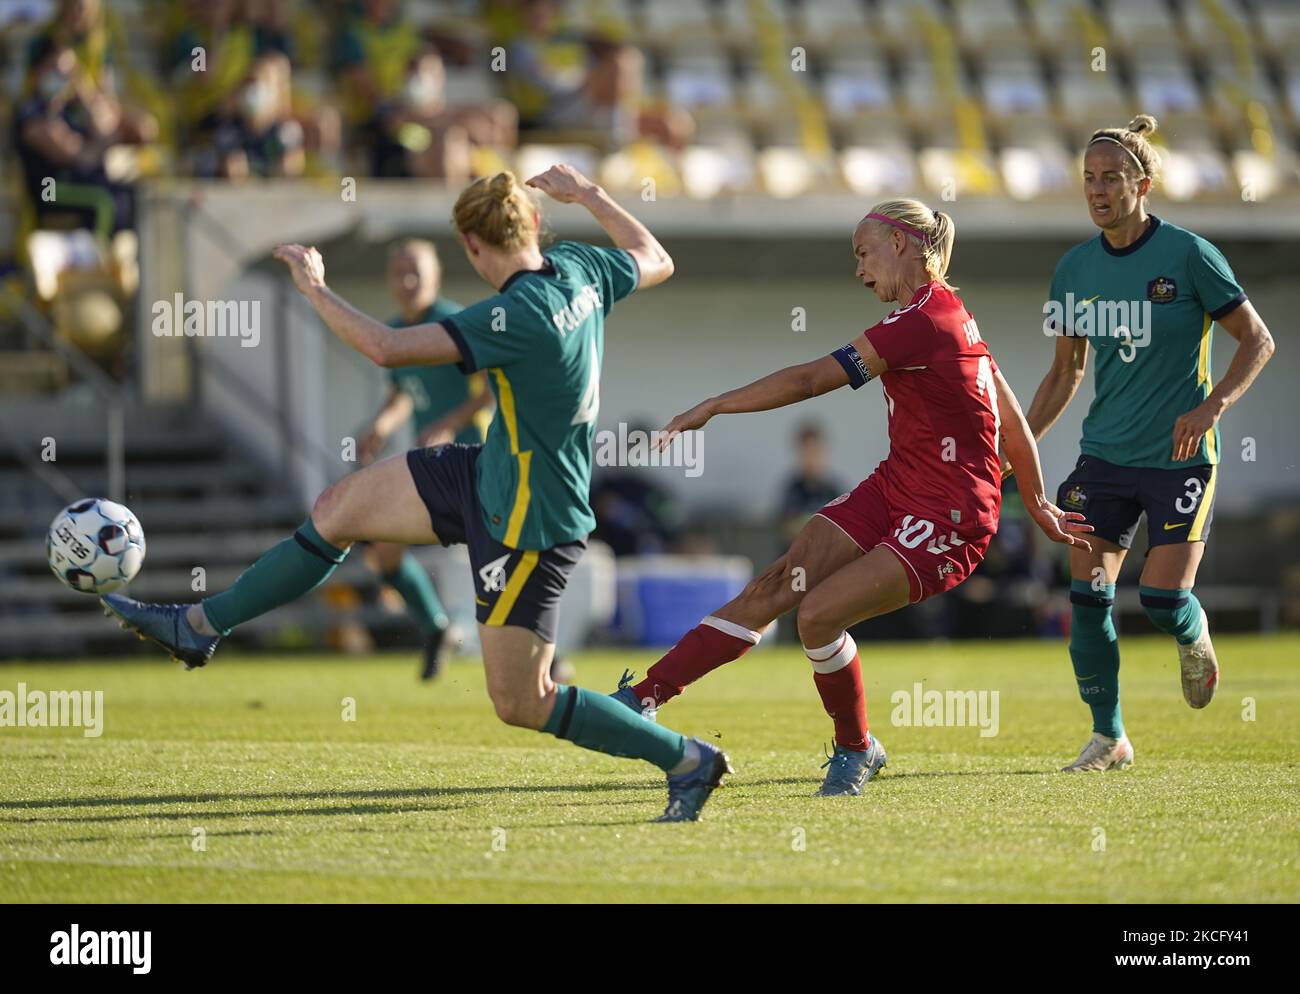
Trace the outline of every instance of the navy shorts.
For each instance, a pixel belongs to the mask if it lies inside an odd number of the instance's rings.
[[[482,445],[450,444],[412,450],[407,453],[407,463],[418,491],[429,512],[432,526],[442,545],[465,544],[468,548],[475,592],[476,618],[482,624],[492,626],[520,626],[532,631],[548,644],[555,641],[559,602],[569,576],[585,549],[585,541],[566,543],[543,550],[512,549],[496,540],[489,532],[477,492],[475,469]]]
[[[1206,540],[1212,519],[1217,467],[1203,464],[1174,469],[1120,466],[1087,454],[1080,456],[1075,468],[1059,488],[1056,502],[1063,510],[1081,512],[1094,527],[1096,536],[1130,549],[1141,515],[1146,513],[1148,524],[1148,547]]]

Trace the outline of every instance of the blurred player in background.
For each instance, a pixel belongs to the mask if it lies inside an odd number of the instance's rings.
[[[1117,578],[1143,512],[1147,515],[1148,550],[1140,581],[1140,600],[1151,621],[1177,641],[1184,698],[1192,708],[1204,708],[1214,696],[1219,672],[1205,613],[1192,590],[1209,531],[1218,473],[1220,416],[1245,392],[1274,351],[1273,339],[1218,249],[1204,239],[1148,213],[1145,205],[1160,162],[1147,136],[1156,129],[1155,119],[1141,114],[1126,128],[1101,129],[1092,134],[1084,157],[1084,190],[1090,217],[1102,233],[1072,248],[1058,263],[1052,282],[1044,331],[1058,336],[1055,358],[1027,413],[1035,438],[1041,438],[1067,407],[1084,376],[1090,339],[1096,350],[1096,395],[1084,422],[1077,467],[1059,488],[1058,504],[1084,513],[1097,530],[1092,549],[1071,549],[1071,656],[1080,695],[1093,713],[1093,736],[1067,771],[1099,771],[1131,765],[1134,750],[1124,731],[1119,698],[1119,648],[1111,616]],[[1216,322],[1240,343],[1225,377],[1211,390],[1212,330]]]
[[[315,250],[286,244],[273,253],[288,265],[296,285],[335,335],[383,367],[459,364],[462,372],[489,369],[498,408],[484,445],[416,449],[359,470],[325,490],[301,528],[248,568],[230,589],[192,605],[154,605],[111,594],[102,599],[107,611],[190,666],[205,665],[222,637],[238,625],[308,593],[328,577],[356,542],[468,544],[487,687],[499,718],[508,724],[543,731],[607,755],[640,758],[662,769],[668,776],[669,801],[660,821],[692,821],[729,769],[728,758],[717,746],[658,727],[604,694],[556,683],[550,675],[560,597],[595,522],[588,501],[606,317],[617,300],[670,278],[674,263],[653,235],[598,186],[562,164],[528,181],[560,203],[581,203],[606,230],[617,249],[560,241],[543,253],[539,245],[540,212],[510,172],[479,180],[462,192],[452,214],[470,264],[498,293],[448,318],[395,332],[353,309],[326,286],[323,261]]]
[[[834,721],[835,745],[820,795],[856,795],[887,761],[884,748],[868,729],[860,660],[848,626],[918,602],[960,584],[979,563],[997,527],[1000,504],[999,434],[1023,484],[1027,511],[1053,541],[1085,547],[1083,514],[1063,512],[1046,498],[1036,445],[1014,396],[994,362],[974,320],[945,278],[956,233],[951,219],[912,199],[879,203],[857,224],[852,241],[857,278],[881,300],[903,305],[831,355],[781,371],[705,401],[668,423],[662,445],[679,432],[701,428],[715,415],[772,410],[880,377],[886,405],[890,446],[887,458],[854,491],[831,500],[804,526],[787,553],[745,587],[741,594],[689,631],[633,688],[627,673],[614,697],[647,717],[692,682],[757,645],[768,624],[797,606],[798,632],[827,713]]]
[[[783,546],[793,540],[807,523],[809,518],[835,497],[844,492],[842,482],[829,471],[827,465],[827,439],[821,426],[814,422],[807,422],[799,427],[795,440],[797,467],[784,483],[780,498],[780,520]]]
[[[477,444],[483,441],[492,398],[482,371],[467,377],[452,365],[418,365],[389,370],[391,386],[387,400],[359,445],[358,457],[362,466],[368,466],[381,454],[392,435],[412,418],[418,446],[425,447],[450,443]],[[431,680],[438,673],[450,622],[432,579],[405,545],[373,542],[365,551],[366,564],[399,593],[425,640],[422,679]],[[440,295],[441,269],[435,246],[429,241],[409,238],[394,245],[389,254],[388,279],[390,292],[400,312],[387,322],[394,329],[438,321],[461,310],[460,305]]]

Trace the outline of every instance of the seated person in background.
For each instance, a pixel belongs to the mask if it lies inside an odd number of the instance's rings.
[[[600,37],[587,36],[563,26],[558,0],[521,0],[517,18],[510,9],[495,12],[510,40],[506,46],[507,70],[502,76],[506,95],[519,110],[520,130],[567,130],[604,132],[615,145],[641,137],[654,139],[672,148],[683,148],[693,131],[693,120],[682,110],[670,107],[651,109],[643,106],[644,56],[637,47]]]
[[[679,537],[682,515],[681,509],[671,494],[653,481],[651,474],[656,470],[645,466],[615,467],[599,474],[593,481],[590,502],[597,523],[592,537],[608,544],[615,556],[660,554],[672,550]],[[633,427],[628,437],[641,430],[648,437],[654,437],[654,430],[645,423]]]
[[[169,43],[165,61],[176,98],[181,145],[206,141],[222,112],[229,113],[233,97],[245,82],[258,53],[256,32],[243,16],[238,0],[186,0],[176,33]]]
[[[230,98],[227,106],[215,116],[208,138],[195,154],[195,175],[240,180],[252,177],[296,177],[302,175],[304,167],[303,129],[292,114],[289,102],[289,61],[283,54],[273,53],[255,59],[244,83]]]
[[[114,66],[108,28],[100,0],[60,0],[55,16],[30,42],[27,51],[28,75],[51,49],[69,49],[74,57],[79,90],[88,100],[92,93],[98,103],[110,109],[117,117],[114,142],[120,144],[139,144],[154,141],[158,135],[158,122],[153,116],[141,110],[124,106],[119,98],[117,78]]]
[[[797,470],[783,485],[780,508],[781,530],[787,543],[793,539],[807,522],[810,517],[835,498],[846,492],[846,486],[826,472],[826,439],[821,427],[810,421],[799,428],[796,435]]]
[[[514,108],[505,101],[492,101],[482,105],[452,108],[445,104],[445,68],[437,50],[427,46],[411,60],[403,87],[393,98],[380,103],[371,126],[374,139],[371,174],[377,176],[439,178],[457,185],[470,181],[473,173],[472,150],[476,145],[506,150],[515,146],[517,123]]]
[[[92,229],[101,243],[106,244],[113,233],[133,226],[133,199],[130,187],[110,180],[105,165],[106,150],[120,139],[121,116],[113,102],[83,80],[73,49],[48,43],[44,50],[33,49],[34,61],[25,93],[16,106],[13,123],[14,145],[22,165],[26,191],[41,226],[57,217],[73,216],[75,226]]]

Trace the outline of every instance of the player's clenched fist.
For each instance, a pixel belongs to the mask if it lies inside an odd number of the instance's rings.
[[[558,202],[565,203],[580,202],[588,194],[597,189],[597,185],[569,164],[558,164],[527,180],[526,185],[539,189]]]
[[[288,266],[295,284],[299,291],[305,294],[312,290],[323,288],[325,283],[323,258],[314,246],[309,248],[298,244],[284,244],[274,248],[273,257],[283,262]]]

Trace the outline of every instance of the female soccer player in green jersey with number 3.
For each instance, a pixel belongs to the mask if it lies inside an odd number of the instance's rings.
[[[220,638],[235,626],[303,595],[327,578],[355,542],[465,543],[469,548],[488,691],[499,717],[507,724],[539,730],[606,754],[648,760],[668,774],[669,800],[661,821],[692,821],[729,767],[726,755],[711,744],[660,728],[606,695],[554,683],[550,676],[558,600],[595,524],[588,500],[605,319],[617,299],[666,281],[673,273],[673,261],[645,227],[573,168],[559,164],[527,182],[559,202],[582,204],[618,246],[613,249],[562,241],[543,252],[538,243],[540,214],[510,172],[478,180],[461,194],[454,208],[455,224],[470,264],[498,293],[448,318],[395,331],[355,310],[326,287],[323,260],[314,248],[283,244],[273,254],[290,268],[295,284],[333,333],[383,368],[457,363],[464,373],[485,368],[498,406],[485,443],[419,449],[368,466],[324,491],[303,525],[244,572],[232,588],[194,605],[151,605],[112,594],[103,599],[108,611],[191,667],[206,664]]]
[[[1151,621],[1177,641],[1184,698],[1192,708],[1204,708],[1214,695],[1219,673],[1204,611],[1191,591],[1208,534],[1220,460],[1218,419],[1243,394],[1273,353],[1273,339],[1219,251],[1205,239],[1147,213],[1146,200],[1157,172],[1158,158],[1147,136],[1156,129],[1155,119],[1142,114],[1125,129],[1101,129],[1091,136],[1084,157],[1084,190],[1091,219],[1102,233],[1065,253],[1053,276],[1044,331],[1058,336],[1055,358],[1026,415],[1031,429],[1039,440],[1065,409],[1083,378],[1090,340],[1096,351],[1094,400],[1084,422],[1079,461],[1058,492],[1059,507],[1083,513],[1094,528],[1091,551],[1071,548],[1072,625],[1069,649],[1081,697],[1093,713],[1093,736],[1066,772],[1097,771],[1127,767],[1134,758],[1120,712],[1118,642],[1111,616],[1117,576],[1143,512],[1147,516],[1148,552],[1140,580],[1140,600]],[[1210,364],[1212,327],[1216,323],[1240,343],[1224,377],[1212,389]]]

